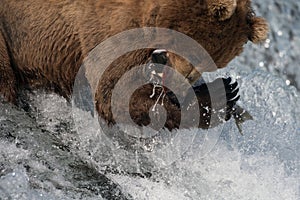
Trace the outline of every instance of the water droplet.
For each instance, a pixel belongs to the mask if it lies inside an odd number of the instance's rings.
[[[270,48],[270,44],[269,43],[265,43],[264,47],[267,49]]]
[[[284,52],[279,52],[279,57],[282,57],[280,58],[284,57],[285,52],[284,54]]]
[[[260,62],[259,65],[260,67],[264,67],[265,63],[264,65],[264,62]]]

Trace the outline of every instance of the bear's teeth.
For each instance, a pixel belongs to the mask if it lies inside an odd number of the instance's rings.
[[[162,78],[163,77],[163,73],[157,73],[158,76]]]
[[[159,76],[161,79],[163,77],[163,73],[158,73],[154,70],[150,73],[153,75]]]

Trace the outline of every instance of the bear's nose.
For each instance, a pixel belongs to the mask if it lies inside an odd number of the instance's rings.
[[[152,63],[163,64],[161,65],[166,65],[168,61],[167,51],[164,49],[158,49],[154,51],[153,52],[151,56]]]

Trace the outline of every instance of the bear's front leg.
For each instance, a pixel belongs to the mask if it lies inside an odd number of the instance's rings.
[[[207,6],[209,14],[216,18],[220,21],[223,21],[228,19],[232,16],[236,9],[237,5],[237,0],[207,0]]]
[[[0,32],[0,98],[2,98],[6,101],[13,103],[16,103],[16,80],[14,72],[12,67],[11,66],[10,59],[7,47],[3,36],[1,30]]]

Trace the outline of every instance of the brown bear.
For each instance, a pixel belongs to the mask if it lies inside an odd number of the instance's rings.
[[[225,67],[233,58],[242,52],[244,44],[250,41],[258,43],[267,38],[268,26],[264,19],[255,16],[251,6],[251,0],[159,0],[155,1],[141,0],[89,0],[85,1],[79,0],[28,0],[24,1],[10,0],[0,0],[0,93],[7,101],[16,103],[19,91],[24,88],[36,89],[43,88],[54,91],[70,100],[76,75],[84,59],[92,49],[109,37],[129,29],[145,27],[156,27],[172,29],[191,37],[204,47],[219,68]],[[188,80],[192,84],[201,77],[201,73],[194,70],[194,67],[179,56],[171,53],[154,51],[156,49],[144,49],[128,53],[115,60],[105,72],[101,78],[95,94],[95,106],[100,117],[111,123],[115,122],[111,112],[111,99],[112,91],[117,81],[129,70],[135,66],[146,63],[150,60],[162,64],[168,63]],[[135,91],[129,105],[131,117],[136,124],[148,126],[150,122],[149,110],[155,103],[157,98],[150,98],[153,90],[153,85],[147,84]],[[185,109],[180,106],[172,91],[165,91],[164,106],[168,113],[166,122],[164,126],[170,129],[178,128],[180,123],[181,109]],[[211,111],[209,93],[206,84],[194,87],[200,106],[199,127],[208,128]],[[226,91],[227,103],[227,114],[226,119],[230,118],[234,104],[238,100],[236,83],[231,83],[231,79],[223,79]],[[120,107],[124,106],[120,100]]]

